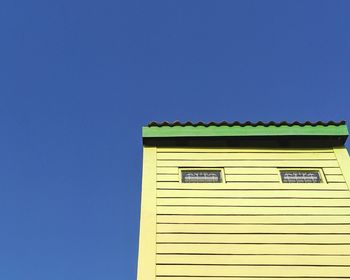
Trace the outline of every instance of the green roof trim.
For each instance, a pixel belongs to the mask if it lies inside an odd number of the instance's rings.
[[[186,126],[147,126],[143,127],[142,132],[143,138],[155,138],[178,137],[223,137],[246,136],[348,136],[349,134],[348,129],[346,124],[339,125],[291,125],[269,126],[260,125],[254,126]]]

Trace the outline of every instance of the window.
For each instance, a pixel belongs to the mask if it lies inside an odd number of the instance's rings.
[[[222,183],[223,181],[222,171],[217,169],[218,170],[194,169],[187,169],[185,170],[181,170],[181,182],[184,183]]]
[[[280,173],[282,181],[282,183],[322,183],[322,177],[319,171],[317,170],[281,170]]]

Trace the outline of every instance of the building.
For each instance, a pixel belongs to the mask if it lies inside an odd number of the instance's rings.
[[[350,279],[350,161],[348,153],[344,145],[348,135],[348,130],[345,122],[279,122],[262,122],[180,123],[152,123],[143,128],[143,172],[138,273],[138,280],[251,280],[296,279],[301,280]]]

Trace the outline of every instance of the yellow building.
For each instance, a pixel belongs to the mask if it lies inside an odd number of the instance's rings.
[[[345,122],[266,123],[262,122],[254,123],[225,122],[219,123],[165,123],[151,123],[143,129],[143,171],[138,276],[138,280],[271,280],[279,279],[288,280],[350,279],[350,159],[344,144],[349,133]]]

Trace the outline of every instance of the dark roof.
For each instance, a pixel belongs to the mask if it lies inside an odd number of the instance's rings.
[[[248,121],[244,122],[235,121],[207,122],[193,122],[189,121],[185,122],[178,121],[170,122],[166,121],[160,122],[152,121],[146,126],[151,127],[159,127],[190,126],[196,127],[197,126],[203,126],[207,127],[212,126],[230,126],[228,127],[237,126],[243,127],[250,126],[254,127],[259,126],[265,126],[263,127],[273,126],[277,127],[282,126],[331,126],[329,125],[336,126],[345,125],[347,121],[319,121],[313,122],[309,121],[303,122],[296,121],[292,122],[285,121],[277,122],[272,121],[266,122],[261,121],[255,122]]]

